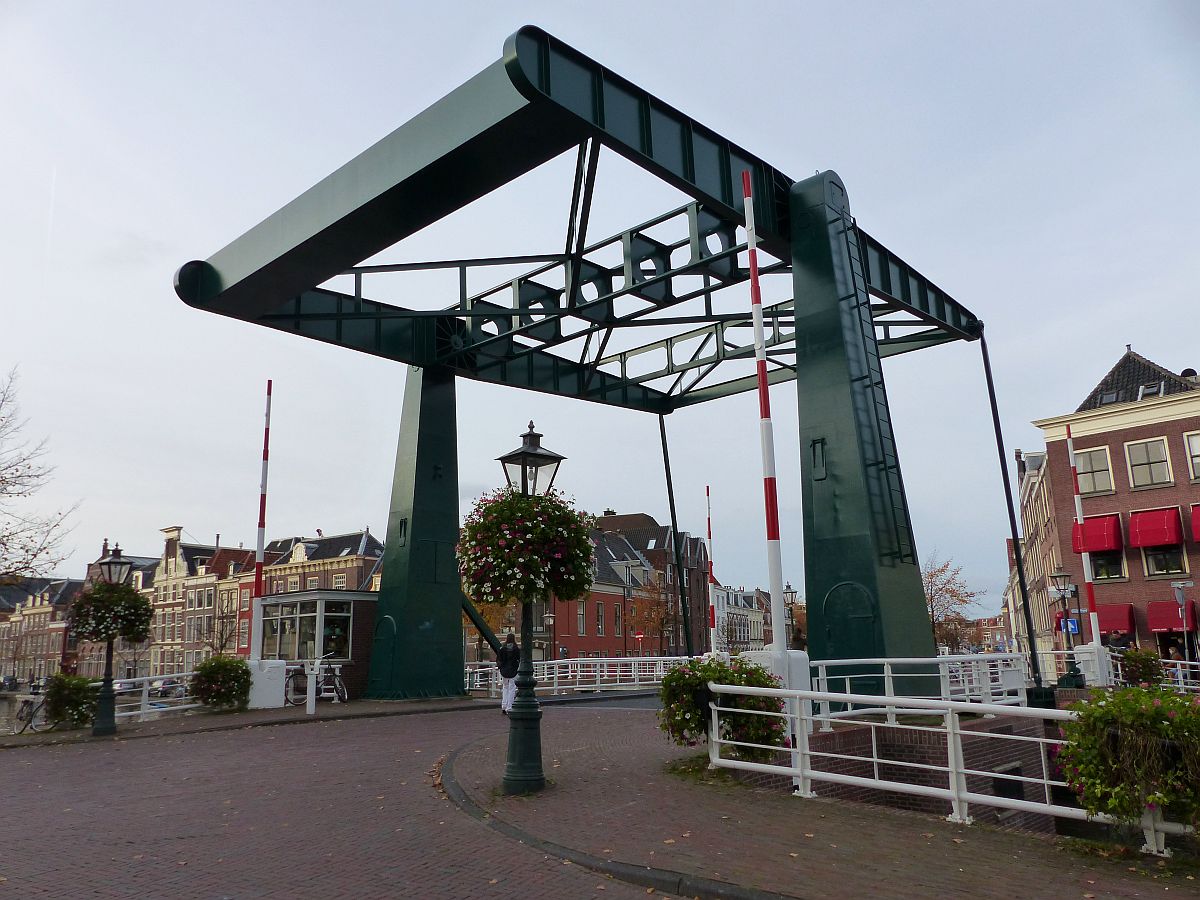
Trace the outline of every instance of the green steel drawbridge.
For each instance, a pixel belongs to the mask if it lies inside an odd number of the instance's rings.
[[[752,332],[745,283],[741,172],[752,175],[760,249],[771,256],[763,275],[784,284],[786,299],[765,302],[770,381],[797,383],[810,650],[816,659],[929,655],[934,651],[883,379],[882,358],[956,340],[976,340],[983,326],[968,310],[857,225],[839,176],[828,171],[797,181],[538,28],[524,27],[506,41],[501,58],[207,260],[186,262],[175,275],[177,295],[192,307],[409,364],[368,693],[381,699],[463,693],[461,602],[454,550],[458,529],[456,378],[468,378],[659,414],[754,389]],[[561,253],[379,265],[361,263],[418,231],[572,148],[577,152],[570,218]],[[687,204],[598,241],[587,235],[600,148],[604,146],[689,196]],[[407,309],[369,295],[373,277],[386,273],[433,269],[457,271],[460,291],[433,309]],[[494,266],[528,268],[484,291],[468,291],[469,278]],[[740,286],[739,303],[722,300]],[[339,275],[345,290],[327,287]]]

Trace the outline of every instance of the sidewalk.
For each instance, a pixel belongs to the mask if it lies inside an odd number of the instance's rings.
[[[769,895],[810,898],[1051,897],[1063,898],[1144,897],[1170,890],[1169,896],[1200,896],[1200,882],[1181,874],[1166,877],[1155,859],[1116,861],[1087,857],[1053,839],[952,824],[932,816],[832,801],[810,800],[754,789],[718,775],[708,784],[664,772],[667,763],[697,753],[672,746],[657,728],[653,712],[579,708],[549,717],[544,733],[544,770],[554,783],[540,794],[518,799],[498,794],[503,752],[497,740],[484,740],[465,747],[447,761],[442,778],[461,787],[463,806],[486,814],[485,824],[549,850],[554,845],[574,851],[574,862],[643,873],[646,886],[681,884],[694,890],[706,887],[716,896],[721,884],[751,888]],[[754,891],[731,891],[728,896],[754,896]]]

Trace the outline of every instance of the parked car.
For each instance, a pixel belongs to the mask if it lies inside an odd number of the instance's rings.
[[[0,691],[11,692],[16,692],[19,688],[19,683],[15,676],[7,676],[0,677]]]
[[[175,698],[184,696],[186,692],[186,686],[183,680],[175,678],[165,678],[157,681],[151,682],[150,689],[150,694],[160,697]]]

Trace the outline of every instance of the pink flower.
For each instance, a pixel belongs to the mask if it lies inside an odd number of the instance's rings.
[[[1153,706],[1157,708],[1161,706],[1162,704],[1160,699],[1156,698],[1153,701]]]
[[[1176,711],[1172,709],[1173,710],[1168,710],[1167,715],[1168,719],[1174,719],[1177,715]]]

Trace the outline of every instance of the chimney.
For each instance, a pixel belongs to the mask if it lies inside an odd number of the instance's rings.
[[[1017,465],[1018,485],[1025,475],[1027,470],[1027,465],[1021,449],[1018,447],[1015,451],[1015,458]]]
[[[1200,384],[1200,379],[1195,368],[1189,367],[1182,370],[1180,374],[1181,378],[1194,385]]]
[[[103,559],[109,556],[109,545],[107,537],[103,539],[102,549],[101,550],[99,559]]]
[[[616,511],[610,508],[606,508],[603,513],[604,516],[616,516]]]
[[[215,540],[214,548],[219,550],[220,546],[220,533],[216,533]]]

